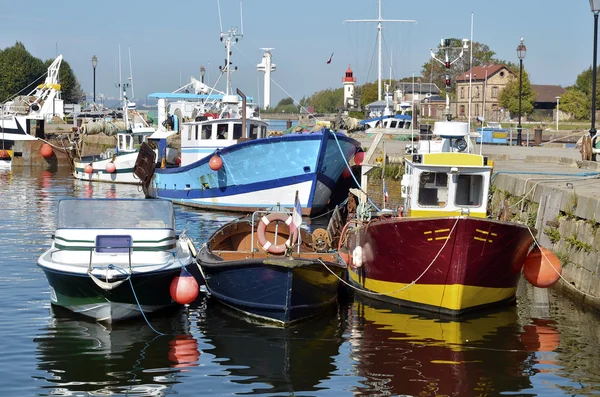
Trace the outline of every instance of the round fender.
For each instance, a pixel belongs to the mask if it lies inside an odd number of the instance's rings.
[[[291,247],[296,240],[298,231],[294,231],[287,241],[276,245],[266,239],[266,228],[269,223],[276,221],[283,222],[290,226],[292,220],[292,216],[282,213],[272,213],[262,217],[258,225],[257,234],[258,241],[263,250],[273,254],[282,254],[286,252],[287,247]]]

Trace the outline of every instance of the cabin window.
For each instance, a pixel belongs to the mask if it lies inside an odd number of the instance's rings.
[[[267,128],[266,126],[262,126],[261,128],[260,126],[260,132],[261,130],[259,137],[260,138],[262,138],[266,136],[267,134]]]
[[[390,128],[397,128],[397,122],[396,120],[392,120],[390,123],[389,129]]]
[[[191,127],[187,129],[188,133],[187,136],[187,140],[190,141],[192,140],[192,129]]]
[[[457,176],[456,195],[456,206],[481,206],[483,201],[483,175],[474,175],[462,174]]]
[[[217,139],[221,140],[222,139],[227,139],[228,125],[226,124],[219,124],[217,127]]]
[[[212,128],[212,124],[207,124],[209,125],[202,125],[201,132],[201,139],[203,140],[207,140],[211,139]]]
[[[250,139],[254,139],[258,138],[258,136],[259,126],[255,125],[250,125],[249,136]]]
[[[199,136],[198,125],[196,125],[194,126],[195,132],[195,140],[198,140]]]
[[[236,123],[235,125],[234,123],[233,135],[233,139],[238,139],[242,138],[242,124],[240,124]]]
[[[420,174],[418,197],[418,204],[421,206],[426,206],[445,207],[448,199],[448,174],[446,173],[426,171]]]

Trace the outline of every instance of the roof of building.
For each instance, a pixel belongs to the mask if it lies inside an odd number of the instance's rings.
[[[467,82],[470,80],[473,81],[484,81],[486,78],[486,74],[488,79],[495,74],[501,71],[501,70],[505,70],[511,73],[509,69],[503,64],[485,64],[480,66],[476,66],[457,77],[456,81]],[[470,78],[471,71],[474,77]]]
[[[439,94],[440,90],[436,84],[430,83],[421,83],[415,82],[414,84],[411,82],[396,82],[394,88],[396,90],[400,90],[404,93],[419,93],[426,94],[424,93]]]
[[[561,95],[567,90],[561,86],[555,85],[535,85],[531,84],[531,89],[537,94],[536,98],[536,102],[543,102],[552,103],[556,102],[556,97]]]

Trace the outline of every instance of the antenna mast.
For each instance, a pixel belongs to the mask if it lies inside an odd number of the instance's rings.
[[[378,19],[349,20],[345,20],[344,23],[349,22],[376,22],[378,31],[378,101],[382,101],[382,22],[397,22],[412,23],[416,23],[416,20],[408,20],[382,19],[382,13],[381,0],[378,0]]]
[[[463,45],[460,47],[451,47],[451,39],[441,39],[441,45],[440,50],[444,50],[444,60],[438,59],[432,48],[431,53],[432,59],[433,59],[439,62],[445,66],[446,70],[445,82],[446,86],[445,88],[446,94],[446,106],[444,114],[445,114],[448,121],[452,121],[452,115],[450,111],[450,91],[451,87],[450,72],[451,65],[460,59],[464,55],[464,50],[468,48],[469,39],[462,39]],[[450,50],[461,49],[460,53],[454,60],[450,61]]]
[[[132,65],[131,58],[131,54],[130,47],[128,48],[129,52],[129,60],[130,76],[129,78],[131,87],[132,99],[133,100],[135,100],[134,89],[133,82]]]

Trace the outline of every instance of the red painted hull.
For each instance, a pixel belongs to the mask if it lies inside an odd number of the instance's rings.
[[[355,249],[358,244],[362,249],[362,267],[355,267],[360,262],[353,258],[350,264],[350,277],[356,287],[356,291],[372,298],[436,312],[458,314],[483,306],[488,306],[513,299],[524,261],[532,244],[532,237],[527,227],[515,223],[468,217],[450,217],[446,218],[398,218],[373,220],[357,230],[349,227],[348,249],[351,254],[359,254]]]

